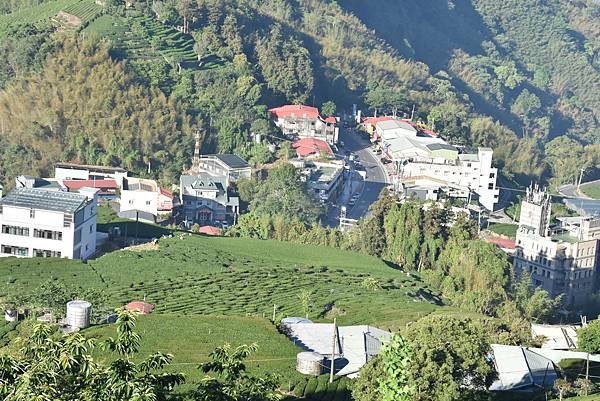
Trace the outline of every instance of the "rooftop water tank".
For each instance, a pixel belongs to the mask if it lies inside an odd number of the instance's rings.
[[[297,364],[296,368],[298,372],[304,374],[309,375],[318,376],[322,373],[322,369],[324,361],[324,357],[320,354],[313,352],[302,352],[297,354]]]
[[[67,303],[67,314],[66,319],[69,326],[80,329],[86,328],[90,326],[91,310],[92,304],[86,301],[82,300],[74,300]]]

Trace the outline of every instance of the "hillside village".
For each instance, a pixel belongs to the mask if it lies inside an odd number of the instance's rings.
[[[595,139],[583,140],[576,157],[574,144],[551,145],[553,125],[573,123],[563,140],[575,140],[581,127],[594,131],[594,117],[574,109],[585,93],[577,92],[554,109],[549,105],[554,83],[543,85],[515,62],[487,69],[507,82],[492,97],[458,85],[457,77],[472,84],[456,60],[463,56],[455,49],[446,74],[398,52],[368,24],[373,15],[354,2],[197,0],[34,0],[22,5],[0,0],[0,54],[7,55],[7,65],[0,68],[0,284],[0,400],[114,401],[119,400],[335,401],[600,400],[600,198]],[[496,106],[498,122],[478,110]],[[465,13],[465,4],[448,3],[448,11]],[[481,45],[498,64],[491,40]],[[537,166],[542,150],[550,165]],[[567,118],[579,112],[580,125]],[[522,137],[506,127],[522,127]],[[482,15],[487,6],[472,2]]]

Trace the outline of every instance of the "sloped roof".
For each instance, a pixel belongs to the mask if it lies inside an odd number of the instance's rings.
[[[333,155],[331,148],[327,142],[320,139],[314,138],[304,138],[294,142],[293,147],[297,151],[298,156],[303,157],[322,152],[329,155]]]
[[[531,387],[552,387],[554,382],[558,377],[553,362],[549,359],[523,347],[515,346],[493,344],[492,347],[494,358],[494,362],[498,375],[498,379],[492,385],[490,390],[499,391],[508,391],[524,389]]]
[[[269,112],[278,118],[282,118],[294,116],[295,117],[303,117],[307,118],[316,119],[320,117],[318,109],[314,107],[303,105],[287,105],[279,107],[270,109]]]
[[[379,122],[393,120],[397,120],[397,118],[392,116],[382,116],[378,117],[368,117],[362,120],[363,124],[368,125],[375,125]]]
[[[154,309],[156,306],[152,304],[145,301],[132,301],[125,306],[127,310],[132,311],[136,311],[142,314],[147,314],[151,313]]]
[[[354,326],[337,326],[335,352],[336,357],[341,357],[348,361],[346,365],[335,374],[341,375],[356,376],[361,367],[367,363],[370,357],[378,354],[383,343],[387,343],[392,335],[388,332],[368,325],[358,325]],[[334,324],[324,323],[309,323],[292,323],[284,324],[287,330],[288,337],[297,345],[307,351],[315,352],[325,356],[331,356],[333,345]]]
[[[545,325],[532,323],[532,334],[534,337],[539,336],[544,336],[546,339],[541,348],[545,348],[561,350],[576,349],[578,342],[577,327],[572,325]]]
[[[417,129],[410,124],[405,121],[397,120],[385,120],[377,122],[376,126],[381,130],[404,129],[402,130],[410,131],[416,133]]]
[[[185,187],[191,187],[192,189],[201,190],[224,191],[226,187],[225,183],[227,178],[219,176],[213,176],[207,173],[201,172],[202,173],[191,175],[181,175],[181,185]]]
[[[221,235],[221,231],[219,228],[211,226],[203,226],[197,231],[200,233],[208,235],[217,236]]]
[[[87,197],[81,194],[58,191],[50,191],[34,188],[15,188],[8,194],[4,198],[0,199],[0,205],[10,206],[33,209],[44,210],[68,213],[74,213],[86,205],[88,201]]]

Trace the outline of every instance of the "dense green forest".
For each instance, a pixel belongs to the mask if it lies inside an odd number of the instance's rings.
[[[354,102],[371,112],[409,114],[415,105],[417,119],[432,125],[454,143],[494,147],[497,164],[516,178],[544,177],[556,184],[573,181],[583,166],[592,174],[598,165],[600,94],[600,34],[597,22],[600,6],[590,0],[509,1],[475,0],[435,0],[423,6],[422,2],[381,0],[375,5],[355,0],[328,1],[324,0],[106,0],[101,8],[91,0],[0,0],[0,57],[7,62],[0,64],[0,180],[7,182],[17,172],[47,174],[53,162],[61,160],[119,165],[171,182],[191,156],[194,131],[202,131],[205,151],[235,152],[255,163],[267,163],[274,158],[266,145],[249,142],[250,134],[260,134],[270,142],[277,141],[277,131],[269,121],[267,108],[286,102],[319,105],[332,100],[340,111],[348,111]],[[68,12],[79,19],[75,24],[57,17],[58,10]]]

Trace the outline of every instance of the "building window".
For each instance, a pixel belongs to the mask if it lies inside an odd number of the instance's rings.
[[[34,229],[34,236],[35,238],[39,238],[55,240],[62,240],[62,232],[58,231],[46,230]]]
[[[488,185],[488,189],[491,190],[495,189],[494,188],[494,184],[493,183],[489,183]]]
[[[65,214],[64,217],[64,221],[63,226],[66,227],[70,227],[73,221],[73,215],[71,214]]]
[[[34,209],[30,209],[30,218],[33,218],[31,219],[35,218],[35,211]]]
[[[29,249],[24,247],[10,246],[2,245],[0,248],[0,252],[4,254],[7,254],[17,256],[28,256],[29,250]]]
[[[2,225],[2,233],[5,234],[23,236],[29,236],[29,228],[23,227],[14,226]]]
[[[130,199],[128,203],[131,205],[133,205],[134,202],[133,199]]]
[[[93,231],[93,225],[90,225],[89,230],[90,233],[94,232]]]
[[[59,251],[44,250],[38,249],[33,249],[33,255],[36,257],[55,257],[60,258],[61,256],[61,252]]]
[[[495,177],[495,173],[490,173],[489,176],[490,179],[494,179]]]
[[[151,203],[152,202],[148,200],[147,202],[146,200],[146,205],[148,205],[148,207]]]

